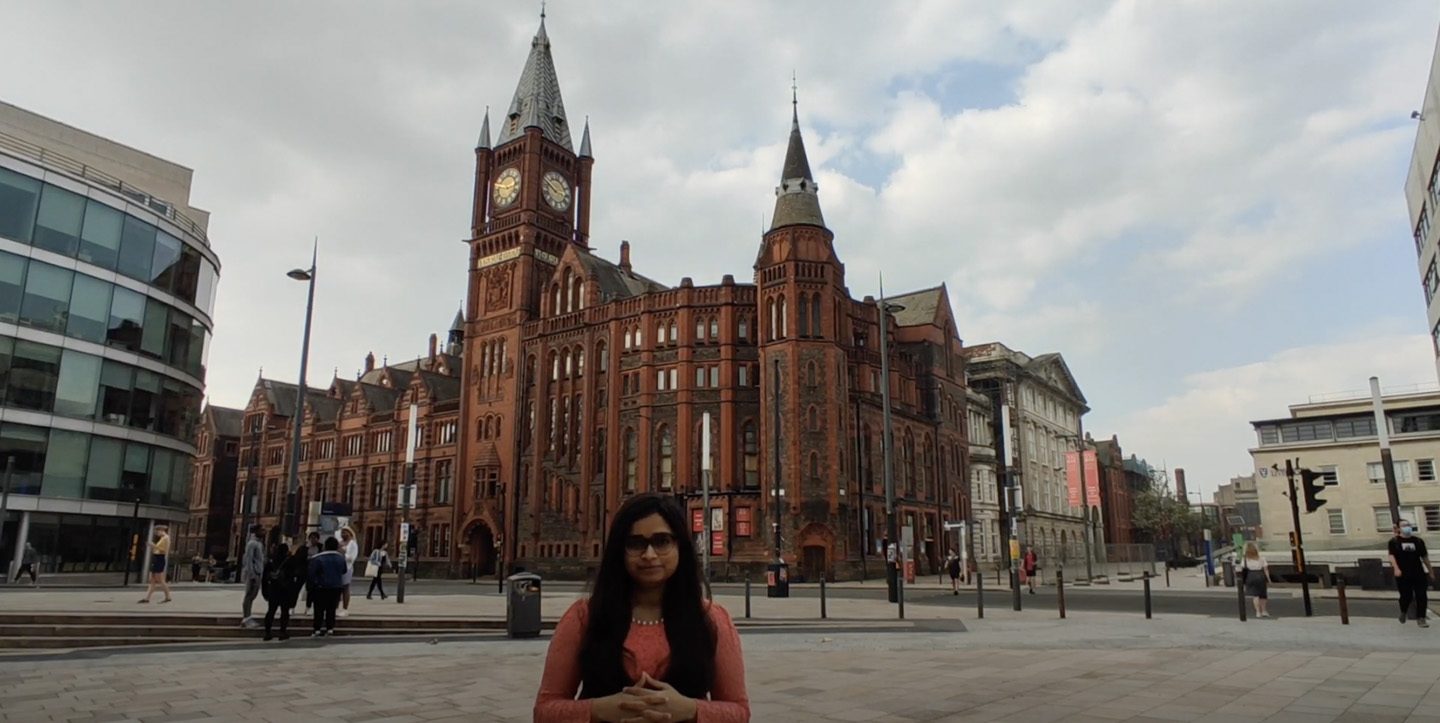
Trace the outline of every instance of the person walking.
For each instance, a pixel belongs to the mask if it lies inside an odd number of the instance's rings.
[[[1251,597],[1257,618],[1270,618],[1268,611],[1268,565],[1266,561],[1260,554],[1256,542],[1248,542],[1245,547],[1241,568],[1242,580],[1246,594]]]
[[[208,583],[212,583],[214,578],[214,569],[216,565],[216,560],[213,554],[206,556],[202,561],[202,568],[203,582]]]
[[[339,617],[347,617],[351,596],[350,588],[353,578],[354,565],[358,555],[359,547],[353,531],[348,527],[341,529],[341,539],[340,548],[346,565],[341,593],[342,608],[339,613]]]
[[[1392,572],[1399,595],[1400,612],[1399,619],[1402,624],[1411,616],[1413,604],[1413,616],[1419,627],[1429,628],[1427,616],[1428,611],[1427,588],[1435,578],[1424,541],[1414,534],[1414,527],[1410,521],[1402,519],[1395,529],[1395,535],[1389,542],[1388,549]]]
[[[250,534],[242,557],[240,575],[245,590],[242,606],[242,617],[241,626],[247,628],[257,628],[261,625],[253,616],[253,602],[260,592],[264,572],[265,558],[263,542],[263,528],[260,524],[251,525]]]
[[[952,594],[958,596],[960,583],[961,569],[961,561],[959,557],[952,548],[950,551],[946,561],[946,566],[952,586]]]
[[[22,552],[21,563],[15,575],[14,582],[19,582],[21,576],[27,574],[30,578],[32,587],[37,585],[37,573],[36,568],[38,564],[38,554],[33,546],[32,542],[27,541]]]
[[[313,605],[313,628],[312,637],[323,637],[334,633],[336,622],[336,611],[344,584],[345,562],[344,556],[339,550],[339,542],[332,537],[325,540],[324,548],[321,553],[308,561],[308,580],[310,585]]]
[[[699,720],[715,723],[739,723],[751,719],[740,640],[730,615],[705,595],[694,543],[688,532],[686,515],[672,497],[649,493],[630,497],[615,514],[590,597],[574,602],[558,623],[550,642],[532,716],[539,723],[638,720]]]
[[[383,587],[383,574],[387,566],[391,566],[385,544],[383,543],[371,552],[367,562],[366,575],[372,579],[367,594],[367,600],[373,599],[373,595],[378,588],[382,601],[387,597]]]
[[[172,601],[171,589],[166,579],[167,566],[170,547],[170,538],[168,534],[168,526],[162,523],[154,525],[154,538],[147,543],[150,551],[150,558],[149,577],[145,597],[137,602],[148,603],[157,587],[163,591],[165,596],[161,603],[168,603]]]
[[[1033,546],[1030,546],[1027,550],[1022,559],[1022,570],[1025,574],[1027,581],[1030,594],[1035,594],[1036,590],[1036,576],[1038,569],[1038,557]]]

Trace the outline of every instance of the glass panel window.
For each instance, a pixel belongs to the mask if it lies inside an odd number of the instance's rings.
[[[153,225],[127,215],[124,219],[119,256],[116,270],[123,274],[148,283],[151,279],[151,268],[154,256],[154,248],[157,229]]]
[[[74,498],[84,498],[85,491],[90,435],[76,432],[55,429],[51,430],[44,469],[43,494],[50,496]]]
[[[142,500],[146,498],[145,493],[149,491],[150,485],[150,464],[151,448],[147,445],[131,442],[126,445],[123,465],[121,469],[121,487],[130,492],[130,499],[135,499],[135,494],[139,493]]]
[[[42,186],[42,182],[0,167],[0,236],[25,243],[30,242]]]
[[[130,402],[129,427],[150,430],[155,429],[161,383],[159,375],[146,370],[137,369]]]
[[[63,334],[67,324],[67,316],[72,284],[73,271],[38,262],[32,262],[29,267],[19,318],[20,323]]]
[[[71,350],[64,350],[56,390],[54,413],[58,415],[90,418],[95,413],[102,360],[98,357]]]
[[[105,343],[107,335],[112,285],[84,274],[76,273],[74,277],[66,332],[68,336],[97,343]]]
[[[148,498],[152,504],[169,504],[174,500],[173,478],[175,453],[169,450],[156,448],[151,450],[152,458]],[[283,499],[283,491],[279,492]]]
[[[187,244],[183,246],[179,263],[175,270],[173,294],[185,301],[195,303],[197,307],[208,312],[206,308],[198,304],[197,296],[202,260],[200,252]]]
[[[166,334],[166,360],[172,367],[185,368],[189,358],[189,349],[191,338],[190,318],[172,307],[169,311],[169,319]]]
[[[208,333],[204,326],[197,320],[190,320],[190,330],[188,345],[188,356],[185,360],[184,369],[198,378],[203,379],[205,372],[205,349]]]
[[[151,283],[156,286],[166,291],[173,291],[180,271],[181,253],[181,242],[176,238],[163,231],[158,231],[156,235],[151,268]]]
[[[5,389],[8,385],[8,379],[11,372],[14,346],[15,340],[11,337],[0,337],[0,399],[3,399]]]
[[[9,253],[0,253],[0,320],[15,322],[18,318],[24,292],[24,279],[27,259]]]
[[[42,194],[33,237],[33,245],[69,257],[74,257],[78,248],[85,213],[86,199],[56,186],[46,185]]]
[[[1384,473],[1382,463],[1378,462],[1367,463],[1367,478],[1371,484],[1384,484]]]
[[[1351,438],[1372,436],[1376,435],[1374,420],[1373,416],[1365,416],[1336,420],[1334,424],[1335,433],[1337,438]]]
[[[131,290],[116,286],[113,290],[107,333],[107,343],[136,353],[140,350],[144,326],[146,306],[146,297]]]
[[[0,459],[14,459],[14,472],[11,482],[10,493],[37,495],[40,494],[46,455],[48,432],[45,428],[9,423],[0,426]]]
[[[218,279],[218,272],[210,262],[202,258],[200,265],[200,276],[195,295],[195,306],[207,315],[213,314],[213,306],[215,291]]]
[[[61,357],[61,349],[23,340],[17,340],[9,374],[7,376],[6,403],[11,406],[33,410],[50,411],[53,407]]]
[[[1403,460],[1395,459],[1393,463],[1397,484],[1407,484],[1413,481],[1411,470],[1411,466],[1409,460]]]
[[[117,264],[125,216],[122,212],[95,200],[91,200],[87,203],[78,256],[81,260],[112,271]]]
[[[1333,535],[1343,535],[1346,531],[1343,510],[1336,509],[1332,509],[1327,511],[1329,527],[1329,533]]]
[[[143,330],[139,352],[158,358],[164,358],[165,342],[169,324],[169,308],[164,304],[154,299],[147,299],[145,313]]]

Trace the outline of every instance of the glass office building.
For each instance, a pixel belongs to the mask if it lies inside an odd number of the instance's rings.
[[[44,572],[119,570],[133,533],[144,534],[151,522],[187,520],[185,495],[193,456],[193,428],[200,412],[218,264],[204,231],[205,212],[188,209],[188,170],[87,134],[85,151],[102,157],[78,160],[43,144],[50,123],[71,134],[83,133],[5,105],[0,108],[0,469],[9,469],[1,554],[5,563],[16,563],[24,540],[36,546]],[[184,170],[186,198],[162,199],[119,177],[141,155],[163,171]],[[119,163],[103,164],[106,150],[115,150]]]

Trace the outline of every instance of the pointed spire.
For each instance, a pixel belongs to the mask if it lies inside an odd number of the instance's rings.
[[[588,122],[588,114],[586,117],[582,139],[578,156],[584,158],[592,157],[591,146],[589,120]]]
[[[463,333],[464,329],[464,318],[463,311],[458,309],[449,331],[454,332],[459,332]]]
[[[792,124],[787,151],[782,170],[781,184],[776,189],[777,198],[771,226],[771,230],[790,225],[811,225],[825,227],[818,199],[818,187],[813,178],[798,121],[798,93],[792,77]]]
[[[489,113],[489,106],[487,105],[485,111],[483,122],[476,148],[478,150],[491,148],[490,124]]]
[[[511,103],[504,120],[498,143],[502,145],[523,135],[528,127],[538,127],[543,136],[572,151],[571,137],[551,54],[550,43],[545,26],[545,17],[542,9],[541,23],[532,42],[531,49]]]

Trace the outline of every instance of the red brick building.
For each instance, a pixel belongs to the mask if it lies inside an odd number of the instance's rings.
[[[493,145],[487,115],[477,144],[466,303],[446,355],[368,370],[358,382],[341,381],[311,395],[303,428],[302,499],[354,500],[367,548],[397,521],[378,501],[399,471],[408,399],[421,399],[424,428],[450,425],[421,444],[431,477],[452,479],[453,492],[426,512],[432,565],[489,574],[517,565],[549,574],[579,576],[596,566],[609,518],[628,495],[652,490],[680,497],[700,521],[702,415],[711,415],[713,565],[722,577],[760,568],[778,553],[807,579],[884,574],[878,554],[885,527],[881,441],[881,382],[891,385],[898,515],[923,573],[935,570],[946,546],[942,524],[968,513],[964,358],[946,290],[941,286],[889,299],[901,308],[888,318],[890,379],[881,380],[877,305],[850,297],[835,235],[825,225],[796,115],[792,125],[772,222],[745,282],[726,274],[720,284],[667,286],[636,272],[629,243],[621,242],[618,263],[601,258],[591,247],[592,152],[588,125],[574,149],[543,21]],[[262,451],[255,476],[262,484],[262,522],[277,522],[294,388],[261,379],[245,414],[259,439],[242,447]]]
[[[1117,437],[1113,435],[1110,440],[1093,441],[1100,473],[1099,477],[1102,500],[1101,507],[1105,544],[1132,544],[1136,541],[1133,534],[1133,493],[1126,474],[1125,460]]]
[[[215,555],[218,559],[228,554],[234,511],[236,474],[238,465],[240,436],[244,410],[207,405],[200,415],[196,430],[195,446],[197,450],[188,497],[190,514],[187,521],[177,526],[175,548],[181,562],[199,556]]]

